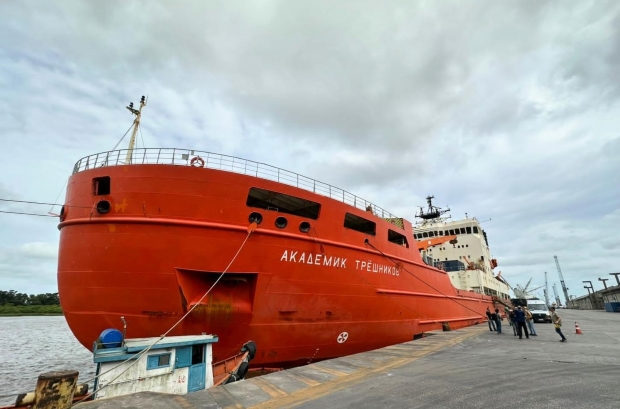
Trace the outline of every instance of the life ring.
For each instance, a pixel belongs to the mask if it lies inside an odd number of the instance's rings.
[[[192,158],[190,162],[190,166],[197,167],[204,167],[205,162],[204,161],[200,156],[196,156]]]

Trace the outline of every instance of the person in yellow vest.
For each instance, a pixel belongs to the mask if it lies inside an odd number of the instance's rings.
[[[531,313],[527,307],[524,307],[524,310],[526,318],[526,323],[529,329],[530,335],[535,336],[537,336],[534,326],[533,322],[534,322],[532,313]]]
[[[556,332],[560,335],[562,339],[561,338],[560,342],[567,342],[567,341],[566,337],[562,334],[561,327],[562,323],[561,319],[555,311],[555,307],[551,307],[550,309],[552,322],[554,323]]]

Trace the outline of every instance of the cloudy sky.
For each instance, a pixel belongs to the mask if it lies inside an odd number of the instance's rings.
[[[482,221],[499,268],[512,284],[544,284],[544,270],[561,288],[552,255],[558,255],[571,294],[584,295],[583,280],[593,280],[595,288],[602,288],[598,278],[620,270],[620,130],[620,1],[541,2],[537,1],[220,1],[111,1],[101,2],[4,0],[0,6],[0,198],[47,202],[64,201],[64,186],[75,162],[85,155],[112,149],[133,121],[125,105],[149,94],[142,127],[145,146],[192,148],[242,157],[288,169],[345,189],[411,220],[427,194],[435,195],[437,205],[449,205],[456,220],[468,213]],[[0,289],[35,293],[56,291],[56,264],[59,232],[54,218],[0,214]],[[47,213],[51,207],[0,202],[0,210]]]

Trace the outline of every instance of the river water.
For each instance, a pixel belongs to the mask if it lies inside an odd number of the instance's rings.
[[[86,382],[94,376],[95,368],[91,352],[78,343],[69,328],[63,316],[34,316],[32,317],[0,317],[0,406],[15,403],[15,396],[8,397],[4,396],[35,390],[37,377],[42,373],[59,370],[79,370],[79,378],[78,383]]]

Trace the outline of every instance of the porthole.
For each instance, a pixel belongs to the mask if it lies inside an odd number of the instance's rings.
[[[278,228],[283,229],[287,226],[288,222],[286,218],[284,217],[277,217],[275,221],[275,226]]]
[[[311,226],[309,222],[308,222],[305,221],[300,223],[299,230],[304,233],[310,232],[309,231]]]
[[[111,204],[109,201],[105,200],[102,200],[98,202],[96,207],[97,211],[101,214],[105,214],[109,212],[111,209]]]
[[[262,214],[257,212],[252,212],[249,216],[249,222],[252,223],[261,224],[263,220]]]
[[[66,206],[64,204],[61,208],[59,216],[60,220],[63,221],[65,220],[67,212],[66,210]]]

